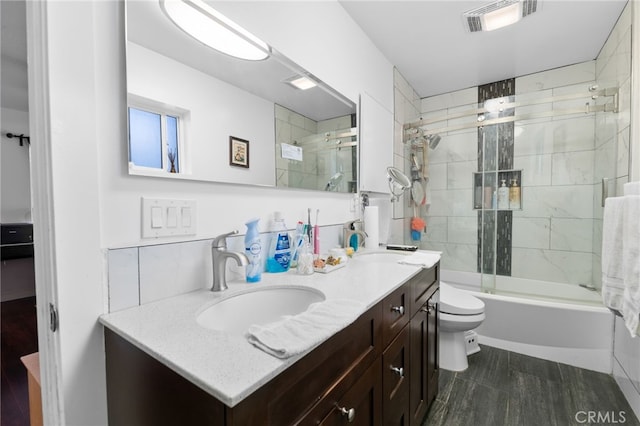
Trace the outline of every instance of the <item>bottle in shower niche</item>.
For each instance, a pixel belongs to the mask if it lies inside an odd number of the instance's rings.
[[[501,185],[498,189],[497,198],[497,208],[501,210],[505,210],[509,209],[510,204],[509,199],[510,193],[509,188],[506,184],[506,179],[501,179]]]
[[[283,219],[281,212],[275,212],[271,230],[272,232],[267,259],[266,270],[271,273],[284,272],[288,271],[290,265],[291,255],[291,250],[290,237]]]
[[[262,249],[258,226],[259,217],[246,222],[247,230],[244,241],[245,245],[245,254],[248,260],[248,263],[246,267],[246,281],[250,283],[260,282],[261,278],[262,270],[262,260],[261,255]]]
[[[509,188],[509,209],[521,209],[521,189],[518,185],[517,179],[513,179],[512,184]]]

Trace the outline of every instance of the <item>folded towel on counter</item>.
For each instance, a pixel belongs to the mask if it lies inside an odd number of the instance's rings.
[[[424,268],[430,268],[436,264],[440,259],[440,253],[436,252],[431,252],[417,251],[409,255],[404,257],[398,261],[398,263],[412,265],[421,266]]]
[[[260,349],[278,358],[284,359],[301,353],[315,346],[350,324],[362,314],[366,308],[365,304],[358,301],[345,299],[334,299],[312,304],[305,312],[292,316],[288,316],[278,321],[264,325],[251,325],[247,331],[246,337],[249,342]]]
[[[622,224],[623,232],[622,274],[624,286],[624,292],[622,309],[622,313],[627,327],[632,337],[636,336],[638,331],[640,312],[640,195],[628,195],[623,197],[624,200]]]
[[[624,293],[623,268],[623,238],[624,230],[623,225],[624,197],[610,197],[605,200],[605,205],[603,217],[602,244],[602,254],[601,258],[602,268],[602,295],[603,303],[609,308],[620,311],[622,310]]]

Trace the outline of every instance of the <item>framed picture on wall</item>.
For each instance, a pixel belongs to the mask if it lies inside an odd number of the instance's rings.
[[[230,159],[230,165],[240,167],[249,168],[249,141],[232,136],[230,136],[229,141],[230,145],[229,149]]]

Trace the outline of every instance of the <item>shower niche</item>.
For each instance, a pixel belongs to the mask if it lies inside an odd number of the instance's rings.
[[[523,203],[522,170],[502,170],[498,171],[473,172],[473,210],[488,210],[505,211],[522,210]]]

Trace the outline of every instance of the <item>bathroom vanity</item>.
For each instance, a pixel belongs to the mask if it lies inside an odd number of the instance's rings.
[[[170,321],[177,330],[168,330],[165,336],[142,337],[155,328],[143,320],[171,305],[171,300],[152,307],[141,306],[121,313],[109,314],[101,318],[105,331],[109,425],[205,424],[220,425],[355,424],[421,424],[438,390],[438,328],[437,311],[439,280],[439,263],[428,269],[388,262],[375,265],[352,260],[348,267],[330,274],[316,274],[310,283],[330,297],[342,286],[342,293],[360,294],[368,303],[366,311],[352,323],[311,350],[286,360],[278,360],[243,341],[206,330],[196,330],[198,338],[175,343],[187,354],[182,360],[173,349],[170,335],[180,336],[181,319]],[[197,304],[195,300],[209,295],[182,295],[174,305],[176,309]],[[203,350],[209,343],[212,348],[227,344],[230,356],[213,352],[207,360],[207,349]],[[299,282],[300,276],[288,274],[278,279]],[[237,382],[241,390],[233,396],[232,384]],[[200,367],[191,367],[198,362],[203,362],[202,374],[198,373]],[[380,282],[366,282],[377,276]],[[363,280],[353,281],[359,274]],[[212,342],[205,340],[208,333]],[[249,376],[253,382],[247,386]]]

